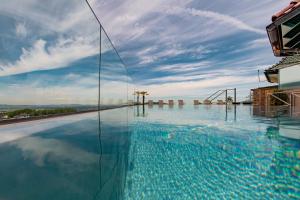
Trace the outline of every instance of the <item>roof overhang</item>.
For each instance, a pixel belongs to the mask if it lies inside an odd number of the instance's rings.
[[[279,82],[279,78],[278,74],[279,70],[265,70],[264,75],[265,73],[266,79],[269,81],[267,82],[273,83],[277,83]]]
[[[278,89],[278,85],[271,85],[273,86],[269,86],[256,88],[251,89],[251,91],[260,90],[265,90],[274,89]]]
[[[300,7],[299,7],[279,18],[274,22],[268,26],[266,27],[268,36],[272,47],[273,52],[275,56],[289,56],[297,54],[300,54]]]

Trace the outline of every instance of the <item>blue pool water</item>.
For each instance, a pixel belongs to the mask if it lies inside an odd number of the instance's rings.
[[[93,113],[56,118],[32,122],[0,126],[0,200],[24,200],[31,199],[54,200],[117,199],[122,199],[126,177],[128,152],[130,144],[130,133],[128,130],[127,113],[127,109],[118,109],[114,110],[101,112],[101,120],[99,124],[97,113]]]
[[[196,107],[186,106],[182,108],[160,108],[154,107],[145,111],[145,116],[138,117],[134,124],[129,155],[130,165],[126,180],[125,199],[252,199],[300,199],[300,140],[291,138],[300,137],[299,120],[281,119],[270,119],[259,117],[252,117],[250,107],[238,106],[235,114],[234,107],[228,109],[226,116],[225,106],[202,106]]]
[[[165,106],[161,108],[155,106],[137,109],[136,107],[118,109],[100,112],[100,121],[98,113],[92,113],[10,125],[0,126],[0,199],[102,199],[134,199],[166,200],[187,199],[300,199],[300,119],[278,118],[270,118],[253,116],[251,107],[245,106],[229,107],[226,112],[225,106],[192,106],[186,105],[181,108],[175,106],[171,108]]]

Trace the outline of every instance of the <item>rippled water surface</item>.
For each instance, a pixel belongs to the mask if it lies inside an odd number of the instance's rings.
[[[86,199],[164,200],[189,199],[300,199],[300,119],[280,118],[271,118],[252,116],[252,107],[245,106],[229,107],[226,111],[226,106],[192,106],[186,105],[182,107],[155,106],[142,108],[133,107],[100,112],[100,121],[98,113],[94,113],[0,126],[0,199],[8,200],[39,199],[75,200]]]
[[[136,111],[136,121],[133,125],[133,132],[131,136],[131,145],[129,153],[130,166],[127,174],[125,194],[125,199],[300,199],[300,142],[299,119],[272,119],[251,116],[251,107],[246,106],[231,107],[227,109],[223,106],[201,106],[197,107],[187,106],[180,108],[175,107],[171,108],[165,106],[164,108],[153,107],[145,110],[145,114]]]
[[[130,134],[128,130],[128,126],[127,109],[118,109],[114,110],[101,112],[100,119],[97,113],[93,113],[56,118],[10,125],[0,126],[0,200],[30,200],[34,199],[49,200],[75,200],[98,199],[104,200],[109,199],[122,199],[123,194],[128,162],[127,161],[130,143]]]

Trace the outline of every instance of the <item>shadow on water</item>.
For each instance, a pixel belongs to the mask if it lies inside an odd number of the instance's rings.
[[[117,109],[110,111],[105,111],[100,114],[75,122],[37,132],[25,137],[20,138],[0,144],[0,199],[73,199],[90,199],[113,200],[122,199],[127,170],[128,160],[128,153],[130,145],[130,132],[128,126],[127,109]],[[32,123],[33,131],[35,127],[40,125]],[[18,131],[12,127],[10,132]]]

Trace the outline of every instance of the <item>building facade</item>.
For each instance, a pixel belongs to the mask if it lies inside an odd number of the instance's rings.
[[[278,63],[274,65],[265,71],[265,75],[267,79],[270,83],[276,83],[277,86],[265,88],[260,88],[253,90],[253,98],[256,105],[261,107],[262,113],[270,111],[272,107],[275,113],[278,109],[282,110],[281,108],[285,108],[289,115],[298,116],[300,115],[300,55],[296,55],[288,57],[284,58]],[[258,101],[254,99],[260,99]]]

